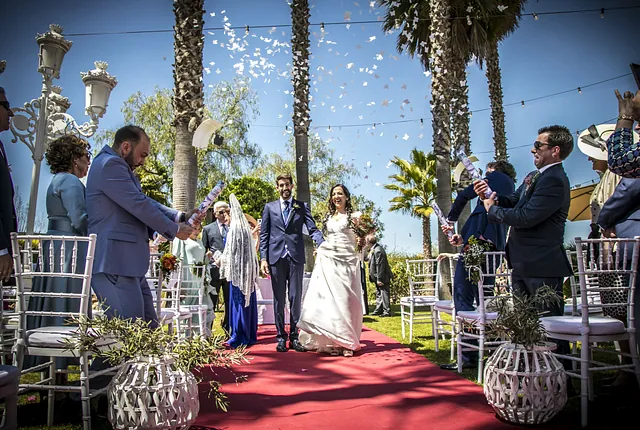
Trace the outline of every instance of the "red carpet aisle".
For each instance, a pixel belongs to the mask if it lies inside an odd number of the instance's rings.
[[[419,355],[380,333],[365,329],[362,335],[363,349],[352,358],[334,357],[325,354],[288,352],[279,354],[275,350],[275,326],[266,326],[259,330],[259,343],[251,348],[252,362],[235,369],[238,375],[248,374],[248,382],[235,385],[231,375],[224,376],[223,387],[231,403],[229,413],[217,411],[207,396],[208,385],[201,385],[201,409],[195,428],[208,429],[350,429],[488,429],[515,428],[497,420],[491,408],[487,405],[481,387],[450,372],[442,370]]]

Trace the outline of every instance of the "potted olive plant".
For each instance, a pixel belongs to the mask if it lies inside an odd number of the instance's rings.
[[[247,361],[245,348],[229,350],[225,347],[223,336],[202,337],[198,336],[184,339],[160,329],[151,328],[148,322],[141,320],[129,320],[99,316],[91,319],[83,318],[72,321],[80,327],[74,336],[66,341],[66,348],[72,350],[82,349],[90,351],[94,357],[101,357],[113,365],[124,363],[109,385],[107,393],[109,403],[108,418],[114,429],[187,429],[195,420],[199,412],[199,399],[198,384],[202,379],[199,368],[210,365],[215,377],[215,369],[228,368]],[[228,403],[218,381],[210,380],[210,395],[218,408],[227,411]],[[115,341],[111,349],[104,349],[99,346],[104,338],[110,338]],[[244,376],[235,378],[243,381]]]
[[[564,408],[567,399],[566,375],[562,365],[552,353],[556,345],[546,341],[546,333],[539,319],[540,314],[539,310],[561,300],[554,290],[544,285],[534,296],[495,296],[492,306],[498,313],[497,320],[487,328],[487,335],[502,336],[511,342],[500,345],[487,362],[484,375],[484,392],[488,402],[500,417],[507,421],[518,424],[540,424],[548,421]]]

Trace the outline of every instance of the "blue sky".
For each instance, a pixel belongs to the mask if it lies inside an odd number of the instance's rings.
[[[326,26],[323,39],[318,26],[312,28],[312,127],[323,139],[330,139],[339,157],[354,163],[363,175],[350,186],[385,208],[382,219],[386,226],[385,243],[391,249],[413,252],[421,250],[421,226],[418,220],[385,211],[393,194],[382,187],[394,170],[385,167],[392,156],[406,158],[413,147],[431,150],[430,78],[425,76],[419,62],[395,51],[396,34],[384,35],[380,24],[354,24]],[[517,104],[505,108],[509,154],[521,180],[533,167],[529,146],[535,139],[539,127],[557,122],[580,132],[593,123],[598,124],[617,116],[617,103],[612,91],[637,90],[634,79],[628,76],[585,89],[590,84],[629,73],[629,62],[640,63],[640,9],[606,12],[603,20],[598,12],[524,17],[518,30],[500,46],[504,102]],[[250,139],[262,147],[265,153],[282,151],[288,138],[285,132],[292,110],[290,75],[283,75],[291,63],[290,40],[290,28],[270,26],[290,23],[290,10],[285,0],[206,0],[206,28],[222,28],[226,18],[232,26],[250,26],[250,34],[246,39],[244,30],[236,30],[237,38],[249,42],[244,52],[228,50],[230,36],[221,30],[207,31],[204,55],[206,88],[222,79],[232,79],[245,52],[252,57],[257,47],[268,65],[273,67],[271,74],[251,79],[258,94],[260,115],[251,128]],[[0,39],[0,59],[7,60],[7,69],[0,78],[14,107],[38,96],[41,84],[37,68],[36,33],[45,33],[50,23],[61,24],[66,34],[171,29],[174,23],[171,0],[63,1],[30,0],[2,5],[5,22]],[[84,89],[79,73],[93,68],[94,60],[104,60],[120,82],[111,95],[108,112],[100,122],[100,127],[122,126],[121,104],[133,92],[151,93],[154,87],[172,88],[173,37],[170,33],[67,36],[74,43],[63,63],[60,79],[55,82],[73,103],[69,111],[79,122],[89,119],[84,114]],[[311,0],[311,23],[376,20],[384,11],[369,6],[370,1]],[[28,200],[32,163],[27,146],[10,143],[12,136],[7,132],[1,134],[13,171],[14,180],[24,200]],[[638,0],[530,0],[526,9],[527,13],[640,5]],[[489,110],[474,113],[471,122],[472,151],[479,156],[481,167],[492,158],[492,133]],[[470,108],[478,111],[489,106],[485,73],[472,64],[468,69]],[[565,163],[572,186],[597,178],[585,156],[576,149]],[[38,212],[45,215],[45,194],[51,175],[43,164]],[[588,232],[587,222],[568,223],[566,240]],[[518,102],[575,88],[573,92],[526,103],[524,109]],[[383,123],[411,119],[416,121],[398,124]],[[253,29],[264,24],[270,28]],[[245,63],[245,77],[250,64]]]

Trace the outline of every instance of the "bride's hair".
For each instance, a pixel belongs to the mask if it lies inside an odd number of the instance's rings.
[[[336,213],[336,207],[333,201],[332,197],[333,193],[336,188],[341,187],[345,196],[346,200],[345,206],[350,226],[352,222],[351,217],[353,210],[351,199],[351,193],[345,185],[341,184],[335,184],[331,189],[329,193],[328,200],[328,212],[325,217],[323,224],[322,230],[325,235],[327,234],[327,223],[331,216]]]

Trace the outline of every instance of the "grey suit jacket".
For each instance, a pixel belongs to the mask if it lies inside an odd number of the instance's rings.
[[[202,233],[202,240],[204,248],[208,251],[212,251],[215,255],[217,251],[224,252],[224,239],[220,231],[217,220],[215,220],[204,227]],[[219,279],[219,268],[210,259],[209,263],[212,279],[215,280]]]
[[[107,145],[94,159],[88,175],[86,190],[86,197],[88,221],[88,232],[97,234],[97,239],[93,273],[107,273],[120,276],[141,277],[147,272],[149,265],[149,241],[155,230],[171,241],[178,231],[178,224],[174,221],[179,212],[164,206],[145,195],[142,191],[138,180],[127,163]]]
[[[0,250],[6,249],[11,252],[10,234],[17,231],[17,218],[15,213],[14,200],[14,192],[13,185],[8,163],[2,142],[0,142]]]
[[[382,246],[377,242],[372,249],[372,254],[369,261],[369,280],[375,284],[381,282],[385,287],[389,285],[393,276],[387,257],[386,252]]]

